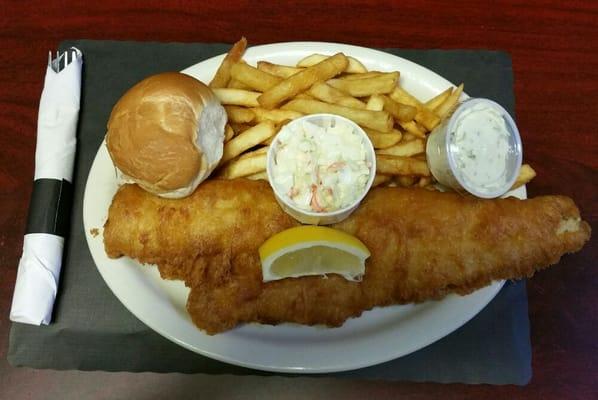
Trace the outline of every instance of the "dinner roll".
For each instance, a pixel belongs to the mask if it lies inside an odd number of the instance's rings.
[[[162,197],[171,198],[180,198],[191,194],[200,183],[205,180],[218,164],[223,154],[224,128],[227,120],[226,112],[212,91],[200,81],[190,76],[176,72],[168,72],[148,77],[129,89],[114,106],[108,122],[106,138],[107,147],[113,162],[125,181],[136,183],[146,190]]]

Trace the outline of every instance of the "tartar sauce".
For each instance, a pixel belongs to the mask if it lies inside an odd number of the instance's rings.
[[[450,147],[457,169],[456,173],[469,185],[475,187],[481,192],[490,193],[504,186],[509,178],[507,174],[510,148],[509,141],[510,135],[501,111],[487,103],[478,103],[459,114],[450,133]]]
[[[338,210],[349,206],[363,194],[368,181],[371,167],[366,158],[366,148],[362,137],[357,134],[350,125],[342,121],[331,121],[327,126],[319,126],[307,120],[286,128],[293,130],[288,134],[277,138],[273,172],[274,183],[280,192],[285,194],[293,205],[303,210],[317,212],[328,212]]]

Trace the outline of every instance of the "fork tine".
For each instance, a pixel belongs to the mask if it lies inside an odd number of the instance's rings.
[[[55,72],[59,72],[65,69],[70,63],[74,61],[77,55],[77,50],[73,49],[74,48],[70,48],[62,52],[57,50],[55,54],[51,51],[48,52],[48,64]]]

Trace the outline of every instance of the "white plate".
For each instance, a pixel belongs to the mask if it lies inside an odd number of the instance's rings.
[[[378,308],[364,313],[361,317],[348,320],[342,327],[332,329],[285,324],[277,326],[249,324],[215,336],[208,336],[194,326],[187,313],[185,306],[188,290],[182,282],[161,280],[155,266],[142,266],[129,258],[109,259],[104,252],[102,230],[112,198],[117,189],[115,171],[105,146],[101,145],[89,174],[84,197],[84,226],[89,248],[99,271],[115,295],[134,315],[159,334],[188,349],[214,359],[241,366],[268,371],[302,373],[319,373],[349,370],[372,365],[400,357],[422,348],[449,334],[475,316],[499,291],[504,282],[496,282],[467,296],[450,295],[441,301],[420,304]],[[251,65],[260,59],[282,64],[292,64],[307,55],[315,52],[331,54],[341,51],[362,61],[369,70],[400,70],[401,84],[420,99],[425,100],[447,88],[451,83],[438,75],[417,64],[389,54],[365,48],[340,44],[311,42],[293,42],[251,47],[244,57]],[[182,71],[205,82],[209,82],[224,55],[194,65]],[[101,234],[94,238],[90,233],[91,228],[100,228]],[[516,195],[525,198],[525,190],[521,188]]]

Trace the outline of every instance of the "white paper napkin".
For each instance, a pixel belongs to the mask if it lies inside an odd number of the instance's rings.
[[[46,179],[72,182],[73,166],[76,148],[76,131],[80,102],[81,74],[83,59],[82,52],[75,48],[71,48],[71,62],[57,73],[49,62],[39,106],[34,180]],[[24,238],[23,253],[19,263],[15,288],[10,315],[12,321],[38,325],[50,323],[54,301],[56,296],[61,267],[64,238],[55,234],[43,233],[27,233]],[[64,65],[64,54],[58,60],[58,64]]]

